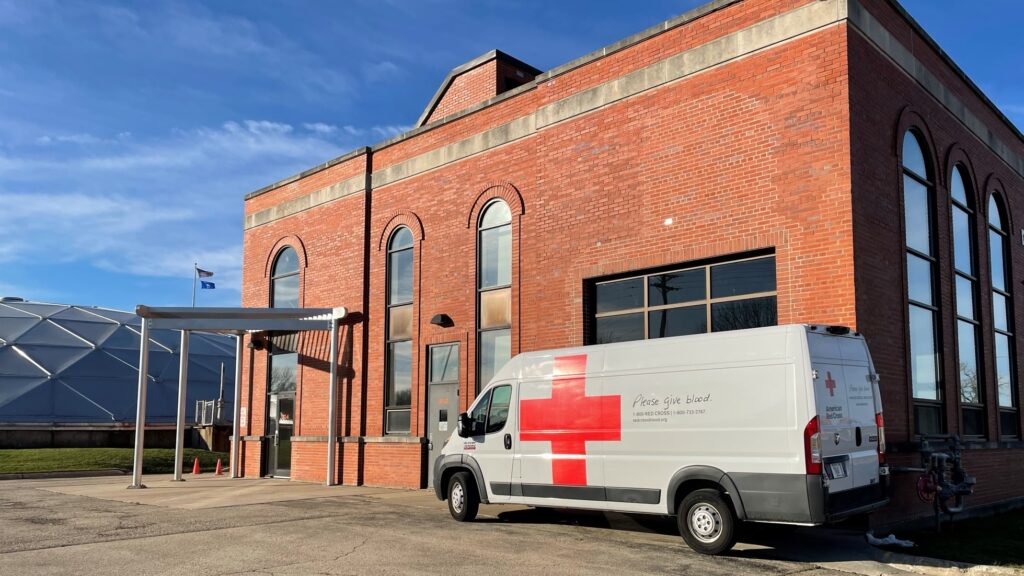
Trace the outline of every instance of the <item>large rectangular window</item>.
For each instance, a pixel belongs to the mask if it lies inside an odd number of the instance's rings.
[[[592,325],[589,343],[598,344],[769,326],[777,324],[777,306],[775,256],[760,256],[712,264],[684,267],[675,270],[661,271],[594,283],[590,305]]]

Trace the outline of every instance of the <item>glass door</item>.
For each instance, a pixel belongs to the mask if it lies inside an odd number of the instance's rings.
[[[267,475],[275,477],[290,477],[291,439],[294,429],[294,392],[281,394],[275,393],[269,394],[268,426],[269,446]]]

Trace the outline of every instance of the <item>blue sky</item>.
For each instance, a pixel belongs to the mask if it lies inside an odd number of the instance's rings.
[[[497,47],[545,71],[703,3],[699,0],[591,1],[424,0],[266,1],[261,2],[0,0],[0,294],[39,300],[133,309],[136,304],[189,305],[193,261],[216,273],[217,290],[199,292],[198,305],[239,305],[243,197],[245,193],[363,145],[374,143],[406,130],[417,118],[449,68]],[[1024,40],[1017,26],[1024,20],[1024,4],[1016,0],[974,1],[966,11],[962,0],[909,0],[903,4],[1018,126],[1024,126]]]

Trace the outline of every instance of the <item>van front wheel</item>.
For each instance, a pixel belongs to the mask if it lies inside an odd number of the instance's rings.
[[[468,472],[462,471],[454,474],[449,482],[447,494],[448,507],[451,515],[456,521],[465,522],[474,520],[478,512],[479,506],[479,497],[476,491],[475,485]]]
[[[719,491],[711,489],[700,489],[689,493],[681,502],[677,510],[678,527],[681,535],[689,547],[702,554],[718,555],[732,548],[735,542],[735,532],[736,520],[731,507]]]

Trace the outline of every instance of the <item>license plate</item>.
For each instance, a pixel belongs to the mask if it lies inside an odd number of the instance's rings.
[[[845,468],[844,463],[840,462],[836,462],[828,465],[833,479],[840,479],[846,477],[846,472]]]

